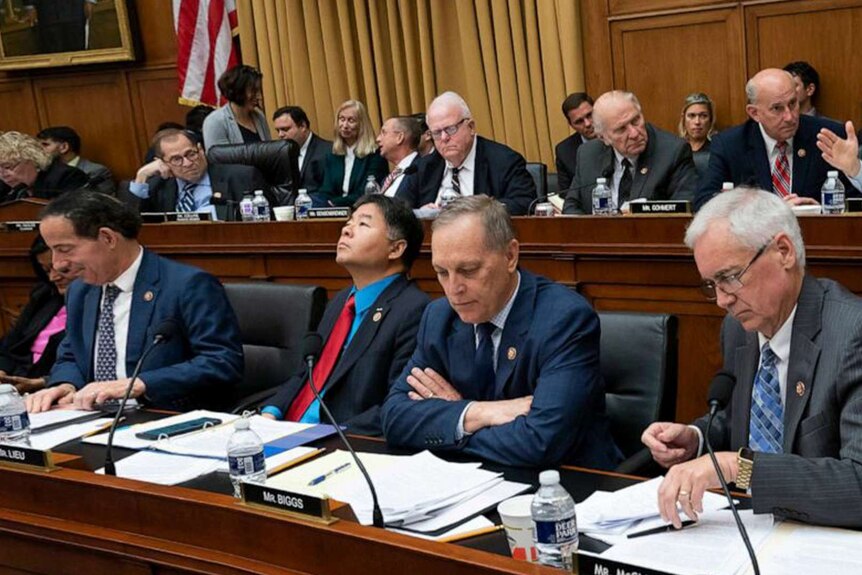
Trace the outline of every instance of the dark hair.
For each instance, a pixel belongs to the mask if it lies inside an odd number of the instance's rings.
[[[409,116],[416,120],[419,126],[420,132],[423,134],[429,130],[426,119],[426,115],[423,111],[419,113],[418,112]]]
[[[565,117],[568,118],[568,113],[572,110],[578,108],[582,103],[587,102],[592,106],[594,103],[593,99],[585,92],[576,92],[568,95],[564,100],[562,104],[562,111]]]
[[[249,90],[254,90],[259,89],[263,75],[256,69],[250,66],[244,65],[238,65],[228,70],[222,74],[217,83],[218,88],[222,95],[229,101],[239,105],[244,105],[247,100]]]
[[[39,282],[42,283],[51,284],[50,278],[43,268],[38,260],[38,256],[49,251],[49,247],[46,243],[41,234],[37,234],[32,243],[29,250],[29,257],[35,274]]]
[[[413,116],[395,116],[392,118],[398,126],[400,131],[405,134],[406,142],[411,150],[415,150],[418,148],[423,133],[418,122],[417,122]]]
[[[819,73],[807,61],[797,61],[787,64],[783,69],[788,73],[801,79],[804,87],[812,83],[815,87],[814,93],[810,98],[813,103],[818,95],[820,87],[820,82]]]
[[[36,139],[45,140],[45,139],[68,144],[69,147],[76,155],[80,153],[81,143],[80,137],[73,128],[66,126],[55,126],[46,128],[42,130],[36,135]]]
[[[161,145],[162,141],[169,139],[173,139],[180,136],[185,137],[193,145],[200,145],[199,135],[194,132],[181,128],[180,129],[170,128],[170,129],[162,130],[155,134],[152,141],[152,147],[156,156],[160,158],[162,157],[162,152]]]
[[[203,104],[201,104],[194,107],[186,113],[185,120],[186,125],[185,128],[201,134],[204,120],[214,109],[210,106]]]
[[[108,228],[117,232],[126,238],[131,239],[137,238],[142,222],[140,215],[134,210],[116,198],[103,194],[83,189],[76,191],[70,191],[58,197],[44,207],[40,215],[40,221],[50,217],[63,217],[70,221],[78,238],[97,239],[100,228]]]
[[[405,271],[409,271],[419,254],[424,238],[424,230],[422,225],[406,202],[388,197],[381,194],[371,194],[360,197],[353,205],[354,211],[365,204],[372,204],[378,207],[384,218],[388,229],[388,236],[390,240],[405,240],[407,245],[401,257]]]
[[[283,115],[289,115],[293,121],[298,126],[304,126],[310,128],[310,121],[305,111],[301,107],[295,106],[284,106],[279,108],[273,113],[272,118],[273,121]]]

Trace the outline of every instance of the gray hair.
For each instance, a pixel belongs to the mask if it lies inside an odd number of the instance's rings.
[[[619,90],[613,90],[603,94],[595,101],[592,118],[595,131],[600,134],[604,134],[604,127],[605,119],[603,116],[603,110],[610,100],[622,100],[630,102],[636,108],[639,113],[642,113],[642,107],[637,97],[632,92]]]
[[[782,72],[788,76],[793,81],[793,75],[784,70],[778,69],[764,69],[753,76],[746,84],[745,89],[747,104],[754,105],[756,102],[761,80],[765,77],[765,73]]]
[[[434,107],[454,107],[460,111],[461,118],[472,118],[472,114],[465,100],[460,95],[453,91],[446,91],[434,98],[428,107],[428,112],[429,114]]]
[[[44,150],[38,140],[27,134],[15,131],[8,131],[4,133],[0,133],[0,161],[5,162],[17,162],[28,161],[35,165],[39,171],[44,171],[49,167],[54,159],[53,156]]]
[[[515,233],[510,216],[505,206],[494,198],[483,194],[461,197],[448,204],[440,213],[432,224],[432,232],[453,223],[461,218],[472,215],[478,217],[482,223],[485,232],[484,237],[485,248],[494,251],[505,251],[515,237]]]
[[[805,266],[805,248],[798,220],[786,202],[773,193],[750,187],[738,187],[719,194],[709,201],[696,215],[686,230],[685,243],[692,250],[700,237],[716,222],[726,221],[733,236],[743,245],[753,250],[758,250],[778,234],[783,232],[789,237],[796,251],[796,261],[802,271]]]

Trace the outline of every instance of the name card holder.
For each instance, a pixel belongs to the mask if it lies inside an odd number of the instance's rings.
[[[308,214],[309,219],[327,219],[338,220],[346,219],[350,218],[351,208],[347,207],[319,207],[309,209]]]
[[[851,213],[857,213],[862,212],[862,198],[846,198],[846,212]]]
[[[644,202],[632,202],[628,204],[631,214],[644,215],[686,214],[691,213],[691,203],[687,201],[648,201]]]
[[[39,221],[10,221],[6,222],[0,222],[0,229],[7,232],[30,232],[38,230],[39,225]]]
[[[49,450],[40,450],[13,444],[4,444],[0,443],[0,465],[11,467],[22,467],[44,471],[52,471],[57,469],[53,461],[52,452]]]
[[[578,572],[587,575],[675,575],[675,574],[664,571],[632,565],[611,560],[596,556],[579,553],[575,558],[577,562]]]
[[[174,222],[181,223],[208,222],[213,221],[210,212],[146,212],[140,214],[144,223],[169,223]]]
[[[241,490],[243,503],[250,506],[283,513],[301,519],[307,519],[327,525],[337,522],[338,518],[332,515],[330,504],[331,500],[327,497],[321,498],[305,494],[281,490],[253,483],[241,483]]]

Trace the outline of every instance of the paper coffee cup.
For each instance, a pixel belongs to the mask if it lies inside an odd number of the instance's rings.
[[[532,563],[537,561],[537,551],[533,541],[533,524],[531,514],[531,503],[534,495],[522,495],[505,500],[498,505],[497,510],[501,518],[513,559],[524,560]]]
[[[276,221],[290,221],[294,220],[295,208],[294,206],[278,206],[273,209]]]

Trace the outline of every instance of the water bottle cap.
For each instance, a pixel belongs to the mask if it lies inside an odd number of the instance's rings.
[[[539,477],[540,485],[545,486],[558,484],[560,480],[559,472],[556,470],[547,470],[540,473]]]
[[[308,190],[304,188],[300,188],[298,192],[301,195],[306,195],[308,194]]]
[[[8,393],[12,393],[16,391],[16,389],[13,385],[9,384],[0,384],[0,395]]]
[[[599,184],[606,184],[607,180],[606,178],[602,177],[596,179],[596,183]]]
[[[733,182],[723,182],[722,186],[722,190],[724,191],[731,190],[735,187],[734,186]]]
[[[254,194],[257,196],[258,195],[263,195],[263,190],[255,190]]]
[[[250,427],[250,423],[247,418],[241,417],[235,421],[234,426],[236,431],[244,430],[248,430]]]
[[[838,171],[834,170],[831,170],[827,172],[827,177],[832,178],[837,178],[838,176]]]

